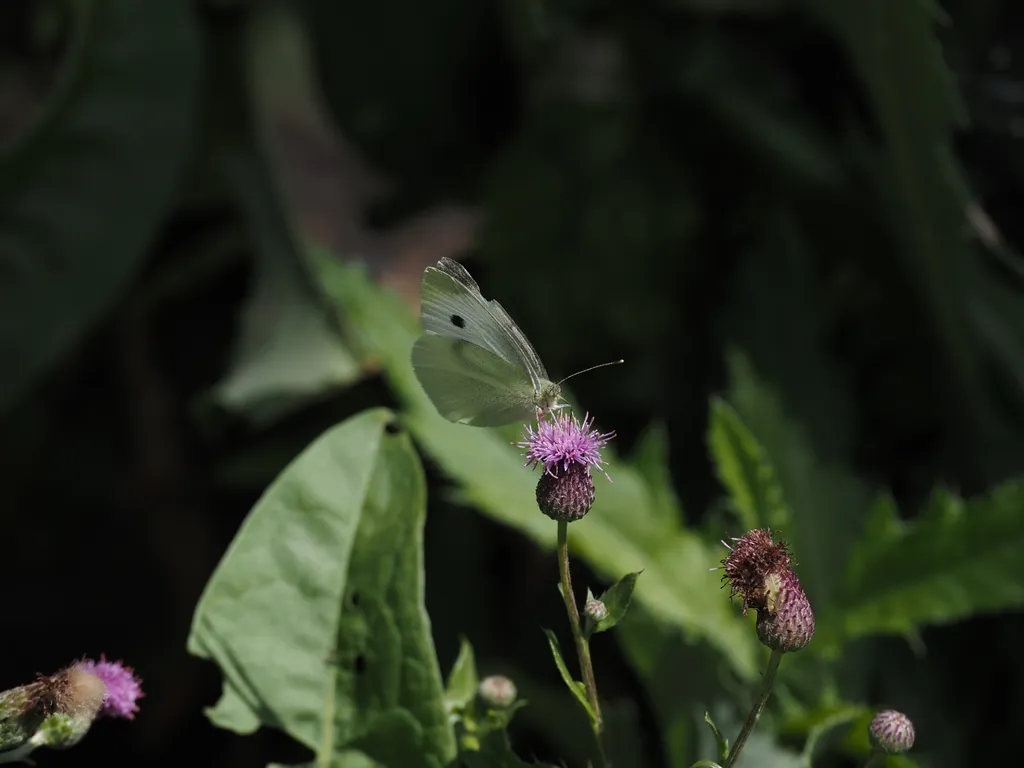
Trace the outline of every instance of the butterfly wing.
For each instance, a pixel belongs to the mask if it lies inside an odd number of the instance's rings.
[[[444,258],[434,267],[428,267],[424,272],[421,301],[421,312],[424,331],[460,339],[483,348],[525,372],[537,393],[549,384],[547,372],[533,347],[511,317],[498,302],[484,299],[476,282],[464,267],[451,259]]]
[[[482,427],[498,426],[535,417],[537,408],[533,383],[524,371],[486,349],[466,340],[426,332],[415,342],[412,352],[412,363],[418,380],[440,414],[450,421]]]

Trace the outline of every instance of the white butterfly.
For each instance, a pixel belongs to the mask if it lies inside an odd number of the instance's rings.
[[[417,378],[440,414],[450,421],[484,428],[542,417],[549,411],[562,407],[560,384],[552,382],[534,348],[510,316],[498,302],[483,298],[478,285],[465,268],[451,259],[444,258],[434,267],[425,268],[422,284],[421,308],[423,332],[412,348],[412,362]]]

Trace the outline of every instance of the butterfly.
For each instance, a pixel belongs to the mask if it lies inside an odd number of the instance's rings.
[[[544,366],[532,345],[508,313],[497,301],[484,298],[477,283],[462,265],[444,257],[436,266],[425,268],[422,282],[421,307],[423,334],[414,343],[411,356],[413,368],[422,387],[440,414],[450,421],[481,427],[491,427],[542,417],[548,412],[562,407],[560,383],[551,382]]]

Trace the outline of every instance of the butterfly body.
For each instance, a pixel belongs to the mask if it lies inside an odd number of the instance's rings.
[[[466,269],[453,260],[444,258],[436,266],[425,269],[422,283],[421,312],[424,331],[412,348],[412,363],[418,380],[441,415],[454,422],[484,427],[495,426],[532,419],[560,406],[560,386],[550,380],[540,359],[527,338],[500,304],[483,297],[478,285]]]

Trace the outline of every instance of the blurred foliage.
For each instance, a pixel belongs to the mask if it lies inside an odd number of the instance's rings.
[[[1024,231],[1015,216],[1023,194],[1024,7],[1001,0],[646,0],[629,4],[598,0],[345,4],[316,0],[149,0],[144,10],[126,0],[10,0],[0,7],[0,467],[8,525],[7,677],[14,683],[80,654],[123,657],[145,677],[148,695],[136,724],[97,729],[77,748],[109,763],[256,765],[302,761],[305,753],[269,728],[242,739],[214,729],[201,713],[221,688],[217,669],[186,654],[182,642],[204,585],[256,499],[317,436],[366,407],[393,406],[426,461],[425,597],[440,669],[450,669],[466,636],[481,672],[509,675],[528,702],[510,725],[516,754],[581,765],[589,747],[586,721],[567,702],[539,627],[563,628],[551,554],[555,530],[532,503],[533,478],[510,443],[518,432],[449,426],[421,395],[408,364],[420,270],[444,255],[465,258],[476,279],[518,320],[556,378],[621,355],[628,363],[573,379],[573,400],[620,436],[594,511],[572,529],[571,543],[594,593],[642,568],[627,620],[594,641],[599,683],[632,765],[675,765],[716,752],[704,711],[730,736],[743,715],[763,650],[717,584],[718,539],[767,522],[789,539],[818,617],[818,638],[782,666],[779,690],[747,763],[795,766],[810,734],[816,766],[848,765],[862,750],[866,708],[887,705],[912,714],[922,767],[1010,761],[1000,734],[1024,717],[1024,666],[1015,652],[1021,630],[1024,443]]]

